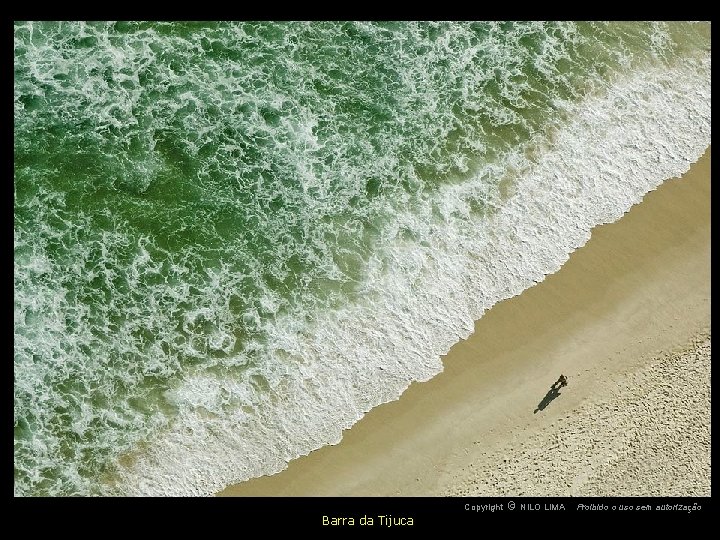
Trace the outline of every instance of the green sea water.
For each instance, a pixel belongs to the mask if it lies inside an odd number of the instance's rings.
[[[15,495],[208,495],[227,484],[279,470],[291,459],[331,442],[373,406],[397,397],[412,380],[425,380],[440,371],[439,357],[495,302],[518,292],[557,268],[598,222],[615,219],[644,193],[697,158],[709,142],[709,23],[321,22],[19,22],[14,25]]]

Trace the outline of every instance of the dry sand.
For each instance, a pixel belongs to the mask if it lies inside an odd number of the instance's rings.
[[[710,149],[681,180],[669,180],[615,223],[594,228],[591,240],[555,274],[518,296],[498,304],[476,323],[473,336],[455,345],[444,359],[445,371],[427,383],[414,383],[397,401],[375,408],[345,434],[340,445],[326,447],[292,462],[284,472],[226,488],[220,495],[253,496],[278,495],[381,495],[710,495]],[[534,412],[560,374],[567,375],[569,383],[543,410]]]
[[[628,373],[613,373],[604,380],[606,387],[593,398],[566,413],[563,417],[532,431],[517,433],[510,440],[474,458],[471,463],[453,474],[443,494],[459,496],[498,496],[521,495],[552,496],[710,496],[710,335],[698,335],[685,350],[661,355],[639,370]]]

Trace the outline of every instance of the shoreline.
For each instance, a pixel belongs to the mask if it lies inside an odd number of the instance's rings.
[[[443,359],[444,371],[426,383],[413,383],[398,400],[375,407],[344,434],[341,442],[292,461],[284,472],[257,478],[223,489],[220,496],[407,496],[453,494],[464,490],[463,483],[472,476],[467,467],[486,466],[498,449],[508,449],[510,441],[529,440],[575,412],[607,398],[619,380],[630,380],[664,353],[682,348],[699,334],[709,334],[710,313],[710,148],[680,180],[667,180],[615,222],[593,228],[591,240],[573,253],[560,270],[517,296],[498,303],[476,322],[473,335],[455,345]],[[543,411],[532,413],[560,373],[567,375],[570,384]],[[576,495],[583,495],[583,482],[573,482]]]

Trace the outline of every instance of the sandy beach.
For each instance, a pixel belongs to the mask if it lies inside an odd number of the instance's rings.
[[[375,408],[345,434],[340,444],[323,448],[290,463],[286,471],[226,488],[220,496],[605,495],[710,495],[710,148],[681,180],[668,180],[616,222],[595,228],[589,242],[573,254],[561,270],[519,295],[496,305],[478,321],[472,337],[455,345],[443,359],[445,371],[427,383],[413,383],[399,400]],[[568,385],[554,395],[550,389],[561,373],[567,376]]]

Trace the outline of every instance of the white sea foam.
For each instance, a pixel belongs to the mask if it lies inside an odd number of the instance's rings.
[[[558,270],[572,251],[586,243],[594,226],[614,221],[661,183],[684,173],[710,143],[710,58],[678,60],[672,67],[650,68],[614,82],[607,90],[575,104],[558,103],[568,120],[531,162],[518,150],[504,165],[522,171],[513,183],[513,193],[505,200],[493,199],[494,210],[481,218],[473,217],[467,200],[484,189],[483,174],[504,174],[503,164],[479,174],[477,179],[444,187],[427,205],[397,217],[397,236],[386,233],[379,251],[373,256],[358,300],[342,308],[310,314],[303,318],[288,315],[265,323],[269,346],[257,349],[264,356],[240,378],[231,379],[207,373],[186,376],[182,384],[166,395],[179,412],[170,426],[157,434],[131,465],[121,466],[116,489],[128,495],[210,495],[231,483],[284,470],[290,460],[341,440],[342,433],[374,406],[398,398],[412,381],[426,381],[442,370],[441,355],[472,332],[473,322],[498,301],[514,296]],[[421,238],[420,242],[403,241],[402,228]]]

